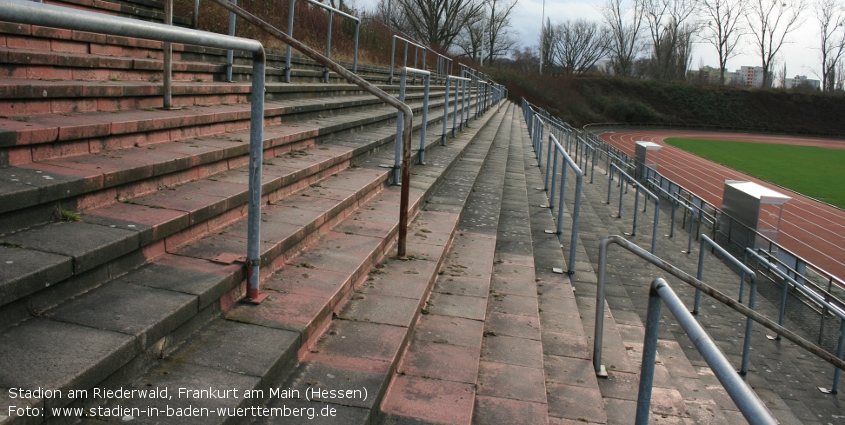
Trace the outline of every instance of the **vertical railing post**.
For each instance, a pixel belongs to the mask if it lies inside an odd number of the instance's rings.
[[[294,19],[295,4],[295,0],[289,0],[288,32],[288,36],[292,38],[293,37]],[[292,49],[289,44],[286,49],[286,60],[285,71],[285,82],[290,83],[291,81],[291,63]]]
[[[247,293],[245,302],[259,304],[268,294],[261,294],[259,290],[260,270],[260,232],[262,197],[263,132],[264,118],[264,99],[266,58],[263,50],[253,55],[252,95],[251,106],[249,165],[248,232],[247,239]]]
[[[843,359],[843,353],[845,350],[845,321],[841,317],[840,320],[839,334],[836,354],[837,358]],[[831,391],[832,394],[837,394],[839,385],[840,375],[841,370],[839,368],[835,367],[832,386]]]
[[[355,21],[354,51],[353,64],[353,68],[352,72],[357,74],[358,54],[359,34],[360,24],[360,20]]]
[[[194,29],[198,29],[198,20],[199,8],[200,0],[194,0],[193,14],[192,17],[192,28]]]
[[[400,113],[397,116],[397,133],[395,145],[395,151],[393,173],[393,185],[400,185],[400,167],[402,158],[403,142],[403,126],[404,114]],[[406,74],[404,66],[401,72],[400,70],[400,82],[399,101],[404,103],[406,91]]]
[[[661,314],[662,300],[655,288],[654,282],[649,288],[649,294],[645,330],[639,387],[637,401],[635,420],[635,425],[647,425],[649,420],[651,399],[656,359],[659,326]]]
[[[419,158],[419,165],[425,165],[425,143],[429,102],[430,79],[430,75],[424,75],[423,79],[424,83],[424,92],[423,107],[421,123],[421,136]]]
[[[167,110],[172,108],[172,43],[168,42],[163,42],[163,109]],[[168,25],[172,25],[173,17],[173,0],[165,0],[164,20],[164,24]]]
[[[394,77],[395,59],[396,41],[396,37],[395,35],[392,39],[391,57],[390,64],[390,71],[388,84],[392,85],[393,83]],[[290,0],[293,1],[295,0]]]
[[[227,50],[227,57],[226,81],[231,82],[233,81],[233,67],[234,55],[233,50]],[[234,36],[235,34],[236,16],[234,12],[230,12],[229,17],[229,25],[228,36]],[[237,5],[237,0],[231,0],[231,4]]]
[[[444,111],[442,128],[441,145],[446,146],[448,114],[449,106],[450,86],[450,83],[448,79],[447,79],[445,95],[444,106]]]
[[[327,32],[326,53],[326,57],[331,60],[331,41],[332,37],[333,17],[333,10],[328,10],[329,15]],[[323,73],[324,77],[324,82],[329,84],[329,71],[328,67],[324,67]]]

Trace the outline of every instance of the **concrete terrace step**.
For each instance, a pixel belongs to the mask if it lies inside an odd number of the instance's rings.
[[[138,191],[126,190],[125,185],[228,160],[245,157],[248,150],[249,105],[221,105],[176,111],[129,111],[105,115],[41,116],[26,122],[0,119],[0,127],[5,127],[2,144],[8,148],[4,151],[12,166],[0,168],[4,181],[9,183],[1,195],[9,202],[4,202],[0,212],[6,212],[120,186],[124,187],[117,199],[131,197]],[[265,149],[286,149],[338,137],[335,132],[347,132],[388,122],[395,116],[395,110],[372,102],[370,97],[352,97],[333,100],[311,99],[270,104],[265,111]],[[180,183],[171,177],[169,182],[157,182],[156,187]],[[88,203],[82,201],[66,207],[81,209]],[[332,117],[343,106],[352,112]],[[431,121],[436,122],[437,116],[433,112]]]
[[[213,232],[245,215],[244,207],[247,199],[247,171],[242,160],[223,159],[223,169],[198,170],[192,167],[186,178],[202,178],[186,184],[169,186],[161,181],[142,183],[135,193],[129,191],[116,195],[121,202],[106,202],[99,205],[90,202],[80,223],[69,222],[55,223],[0,237],[15,266],[4,272],[2,283],[4,304],[34,293],[42,288],[95,269],[115,267],[121,256],[129,255],[131,264],[137,265],[146,258],[174,251],[186,243]],[[343,137],[337,141],[338,145],[312,145],[314,141],[293,143],[285,147],[269,148],[265,161],[262,188],[268,202],[277,202],[295,191],[317,182],[347,167],[351,160],[392,142],[395,134],[392,125],[351,137]],[[368,191],[384,183],[388,177],[386,171],[367,183]],[[81,243],[73,242],[90,230],[99,230],[99,236]],[[71,294],[87,290],[87,285],[71,290]],[[67,297],[67,289],[50,289]],[[246,155],[246,147],[241,143],[228,142],[242,149]],[[21,310],[26,303],[23,299],[15,310]],[[207,258],[215,261],[221,252],[214,254]],[[348,203],[347,195],[341,194],[340,200]],[[55,296],[46,296],[48,302],[55,302]],[[40,258],[40,262],[28,262],[29,258]],[[108,192],[108,197],[115,197],[114,193]],[[244,242],[236,238],[235,244]]]
[[[58,1],[45,1],[45,3],[58,5],[82,10],[86,10],[101,13],[110,14],[161,23],[164,21],[163,4],[159,2],[132,0],[120,0],[116,2],[112,2],[100,0],[60,0]],[[191,24],[191,19],[173,15],[173,23],[177,25],[187,26]]]
[[[158,82],[162,81],[163,53],[161,42],[125,37],[105,35],[22,24],[0,22],[0,77],[17,79],[36,78],[52,80],[115,81],[147,81]],[[227,52],[224,50],[172,43],[174,81],[224,81],[226,77]],[[292,68],[292,82],[321,82],[324,68],[309,58],[295,52],[291,56]],[[283,52],[268,51],[265,75],[268,82],[283,82],[287,55]],[[252,58],[236,51],[234,58],[233,81],[250,81]],[[388,79],[389,70],[383,67],[361,65],[358,69],[359,74],[374,82],[385,83]],[[330,82],[347,83],[331,71]],[[351,69],[353,64],[341,61],[341,65]]]
[[[641,357],[647,286],[653,278],[665,274],[620,250],[611,249],[608,274],[603,363],[608,366],[610,378],[599,380],[610,423],[625,423],[634,412]],[[814,387],[829,385],[828,366],[788,344],[772,344],[759,326],[755,325],[749,374],[746,379],[758,395],[781,423],[818,423],[824,420],[836,424],[841,410],[835,397],[820,395]],[[667,316],[661,326],[652,410],[654,420],[684,421],[698,423],[745,423],[744,419],[684,333],[677,330],[674,319]],[[597,169],[595,185],[585,185],[579,236],[588,244],[583,245],[585,262],[578,265],[573,280],[588,342],[592,345],[595,304],[595,275],[591,270],[597,266],[598,240],[610,234],[631,231],[632,192],[625,196],[626,208],[622,220],[616,218],[618,195],[614,192],[613,206],[606,205],[607,181],[603,169]],[[731,362],[739,368],[745,319],[719,304],[708,302],[704,296],[702,312],[698,318]],[[686,254],[687,238],[679,220],[674,239],[667,238],[669,210],[664,204],[656,254],[694,275],[698,256]],[[707,253],[704,281],[727,294],[736,294],[739,277],[721,260]],[[641,215],[635,242],[647,247],[651,241],[651,213]],[[777,301],[758,296],[757,311],[777,318]],[[674,290],[691,305],[694,291],[683,283],[670,280]],[[787,318],[787,326],[796,330],[794,325]],[[571,218],[566,216],[564,224],[571,224]]]
[[[247,129],[250,118],[250,106],[245,104],[197,106],[174,111],[152,110],[127,110],[108,114],[96,113],[48,114],[18,119],[0,119],[0,153],[5,153],[2,165],[16,165],[56,158],[74,156],[111,150],[150,146],[159,143],[220,134]],[[379,117],[395,116],[396,112],[371,96],[357,95],[327,99],[317,98],[265,102],[265,125],[279,124],[283,119],[287,122],[309,122],[308,118],[322,118],[363,109],[370,109],[371,121],[377,121]],[[414,92],[407,97],[409,103],[418,102],[423,95]],[[442,105],[433,100],[431,109],[435,110]],[[442,93],[435,93],[429,96],[434,99],[442,97]]]
[[[112,81],[50,81],[27,79],[0,79],[0,116],[26,122],[37,115],[100,112],[161,108],[163,100],[163,91],[161,83]],[[246,103],[251,98],[250,83],[204,82],[175,82],[172,87],[172,104],[176,107],[204,106]],[[354,85],[346,84],[304,83],[289,84],[285,83],[268,83],[265,87],[265,101],[293,100],[318,97],[323,98],[336,96],[369,95],[365,91]],[[398,93],[398,86],[380,85],[381,89],[389,93]],[[421,92],[424,88],[417,86],[407,87],[409,96]],[[443,87],[433,87],[432,96],[442,91]],[[369,96],[375,104],[376,97]]]
[[[540,204],[549,204],[543,191],[536,189],[543,186],[543,176],[539,171],[524,121],[520,115],[517,140],[524,179],[522,186],[527,212],[531,248],[533,252],[533,266],[537,281],[536,286],[539,309],[539,322],[544,360],[545,383],[547,391],[549,423],[556,424],[581,423],[607,423],[608,413],[601,402],[601,395],[595,375],[591,372],[590,353],[576,303],[570,276],[555,271],[567,270],[566,261],[568,250],[562,249],[557,235],[545,233],[547,229],[555,229],[553,217],[548,208],[541,208]]]
[[[427,211],[452,211],[456,200],[467,199],[454,240],[444,259],[442,270],[437,277],[430,297],[414,331],[380,407],[380,423],[433,423],[470,424],[478,385],[479,361],[483,349],[484,320],[491,279],[504,175],[504,170],[514,108],[510,108],[499,128],[486,129],[486,139],[493,141],[489,151],[481,148],[468,152],[463,168],[456,168],[450,176],[450,181],[460,179],[457,185],[443,186],[427,205]],[[385,284],[391,277],[373,276],[376,285]]]
[[[62,306],[46,314],[56,316],[37,321],[86,323],[90,326],[106,321],[109,328],[123,323],[111,317],[135,304],[146,305],[142,295],[154,287],[158,295],[168,294],[169,302],[159,301],[142,316],[157,316],[155,320],[136,326],[129,325],[114,332],[120,336],[100,350],[67,367],[64,376],[76,374],[74,385],[142,389],[151,385],[172,388],[234,387],[241,391],[237,397],[223,400],[195,399],[188,402],[194,407],[253,407],[263,399],[249,400],[242,396],[244,390],[264,390],[266,396],[269,388],[286,388],[278,382],[289,373],[298,356],[319,356],[307,350],[328,325],[330,330],[326,335],[338,334],[331,326],[333,314],[348,314],[340,310],[348,298],[357,301],[357,314],[370,315],[364,311],[361,296],[375,300],[396,296],[396,289],[352,292],[388,251],[396,228],[398,188],[390,188],[367,200],[362,199],[357,210],[350,208],[336,220],[325,220],[324,230],[334,226],[299,255],[286,255],[277,259],[278,272],[262,283],[269,296],[260,306],[234,305],[240,286],[202,310],[203,300],[212,300],[222,284],[198,280],[223,268],[219,274],[227,278],[239,267],[221,265],[178,255],[165,256],[125,277],[71,301],[74,305]],[[415,255],[411,261],[387,260],[391,264],[381,270],[401,276],[406,283],[399,291],[399,298],[408,298],[411,288],[424,291],[426,279],[432,280],[456,222],[457,214],[425,212],[414,222],[408,247]],[[418,176],[412,183],[412,210],[420,209],[423,200],[440,182],[443,173],[452,167],[476,136],[466,131],[447,146],[431,151],[430,166],[414,168]],[[174,394],[174,401],[134,399],[128,400],[61,400],[74,406],[100,405],[106,407],[141,407],[180,403]],[[135,417],[138,422],[223,423],[234,418],[207,416],[190,418],[161,418]],[[299,221],[279,205],[266,208],[264,227]],[[375,166],[383,157],[362,162],[362,168],[345,171],[326,181],[331,183],[358,173],[387,172]],[[296,196],[290,201],[300,205],[297,211],[325,209],[325,200],[316,200],[317,196]],[[177,328],[171,339],[152,341],[181,318],[185,310],[193,311],[199,304],[200,312]],[[351,335],[365,328],[382,327],[373,320],[343,321]],[[107,371],[119,360],[131,359],[132,355],[138,355],[109,377]],[[111,299],[113,305],[97,308],[98,300]],[[134,340],[135,345],[124,349],[120,338]],[[130,297],[115,297],[121,291],[141,292]],[[96,423],[118,418],[100,417],[85,419]],[[337,190],[355,190],[344,181],[339,183]],[[491,113],[476,122],[480,126],[496,115]],[[136,347],[142,339],[150,344],[146,351]],[[18,353],[19,344],[3,345]],[[417,307],[399,314],[419,314]],[[214,318],[220,310],[226,311],[225,318]],[[193,276],[194,271],[209,266],[205,272]],[[46,404],[59,404],[59,400],[46,400]],[[105,354],[101,352],[113,346],[118,347]],[[309,187],[305,192],[324,190]],[[380,336],[393,337],[395,331]],[[0,379],[0,387],[10,385]]]
[[[603,363],[608,369],[608,378],[598,378],[599,396],[603,405],[606,424],[628,424],[635,413],[644,331],[640,318],[633,311],[633,303],[640,302],[635,298],[628,299],[615,278],[608,279],[605,315]],[[737,411],[723,411],[723,406],[713,400],[724,400],[727,394],[720,387],[704,383],[680,350],[677,342],[660,337],[650,420],[655,423],[741,423],[745,421]],[[614,232],[621,233],[627,225],[611,217],[606,205],[599,207],[606,198],[606,186],[601,185],[599,175],[602,171],[596,170],[596,183],[590,185],[585,181],[585,192],[581,206],[581,223],[579,231],[579,244],[572,284],[575,288],[576,308],[569,313],[580,315],[583,331],[578,331],[587,363],[583,364],[584,374],[594,381],[591,353],[594,329],[596,275],[594,270],[596,258],[592,257],[597,249],[599,239],[608,234],[610,225]],[[564,217],[564,233],[561,240],[568,242],[571,234],[571,211],[566,211]],[[548,204],[548,198],[540,189],[536,194],[538,203]],[[538,178],[535,182],[536,187],[543,187],[540,169],[535,168]],[[640,266],[621,272],[642,274]],[[574,179],[570,179],[567,193],[574,193]],[[640,231],[649,240],[639,243],[647,245],[650,240],[650,232]],[[593,417],[590,422],[605,423]],[[649,225],[641,223],[641,229],[647,229]],[[567,208],[572,209],[570,197]],[[562,250],[568,254],[566,245]],[[641,266],[642,261],[633,261]],[[554,228],[550,222],[546,227]],[[603,210],[597,213],[594,208]]]
[[[350,293],[350,300],[336,313],[336,318],[328,324],[327,330],[301,358],[301,363],[284,382],[282,387],[298,388],[304,392],[310,387],[334,387],[365,388],[369,395],[366,400],[323,400],[349,417],[343,423],[365,423],[378,415],[378,407],[397,365],[400,354],[406,346],[451,240],[463,206],[472,188],[481,163],[473,158],[489,149],[492,133],[498,127],[504,113],[494,114],[491,124],[480,130],[474,143],[448,176],[448,187],[454,195],[447,209],[432,208],[437,202],[437,195],[433,196],[415,224],[409,244],[416,243],[413,260],[409,262],[390,260],[373,270],[369,279],[355,286],[355,291]],[[314,406],[305,400],[272,400],[267,406],[273,408],[291,402]],[[442,163],[432,155],[431,163]]]

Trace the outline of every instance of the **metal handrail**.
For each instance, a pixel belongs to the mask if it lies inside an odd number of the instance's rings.
[[[717,215],[721,217],[726,217],[731,223],[735,223],[745,228],[748,232],[753,233],[758,240],[761,240],[769,246],[769,251],[775,249],[780,252],[783,252],[795,259],[796,264],[800,264],[811,269],[822,278],[827,281],[829,288],[834,284],[841,288],[845,289],[845,280],[827,271],[823,268],[807,260],[764,235],[738,221],[733,217],[712,204],[701,198],[682,186],[665,177],[655,170],[651,170],[649,174],[659,177],[661,187],[664,181],[668,182],[670,189],[673,186],[677,187],[679,192],[684,192],[690,196],[696,198],[696,200],[713,211],[712,215],[715,222],[718,222]],[[609,144],[594,134],[587,127],[603,126],[609,124],[589,124],[584,126],[584,131],[592,137],[601,142],[605,148],[602,152],[608,153],[608,149],[612,149],[618,152],[625,158],[629,158],[628,155]],[[717,230],[714,225],[713,233],[714,238]],[[729,234],[728,237],[729,243],[731,242]]]
[[[748,422],[754,425],[773,425],[778,423],[756,394],[735,372],[726,357],[702,327],[689,312],[681,300],[664,279],[658,277],[650,284],[646,324],[635,422],[638,425],[648,424],[658,341],[658,334],[661,315],[661,306],[664,302],[682,328]]]
[[[748,307],[753,310],[756,306],[756,295],[757,291],[756,282],[756,274],[742,262],[728,252],[704,234],[702,234],[699,255],[697,278],[700,282],[703,278],[705,250],[707,245],[722,255],[733,264],[742,270],[740,278],[740,291],[739,302],[741,302],[746,273],[750,278],[750,291]],[[746,318],[746,326],[741,364],[739,373],[743,375],[747,374],[750,354],[750,350],[753,322],[750,318]],[[699,312],[701,293],[700,289],[696,288],[694,302],[693,315],[698,315]]]
[[[845,370],[845,361],[768,318],[697,279],[671,264],[618,235],[613,235],[602,240],[600,244],[596,296],[596,305],[593,356],[593,364],[595,372],[598,376],[608,376],[605,366],[601,364],[602,352],[606,275],[608,250],[610,244],[615,244],[623,248],[663,270],[684,282],[700,290],[712,298],[748,317],[767,328],[780,334],[785,338],[814,355],[840,369]]]
[[[176,43],[180,43],[251,52],[253,57],[252,93],[250,129],[249,190],[248,213],[247,270],[247,301],[260,302],[262,297],[259,291],[261,183],[263,140],[264,110],[265,76],[266,56],[262,44],[258,41],[195,30],[84,11],[57,6],[17,0],[3,0],[3,5],[0,9],[0,20],[4,21],[74,30]]]
[[[615,164],[611,164],[611,171],[609,175],[608,188],[608,199],[607,204],[610,205],[611,195],[610,197],[613,180],[613,171],[616,170],[620,175],[619,179],[620,186],[619,205],[617,218],[622,218],[624,187],[628,182],[636,187],[633,223],[631,237],[636,236],[636,230],[638,219],[638,203],[640,189],[644,192],[646,197],[651,198],[655,203],[654,219],[652,235],[651,250],[652,255],[655,252],[658,232],[659,212],[660,198],[655,195],[635,179],[626,173]],[[624,185],[623,178],[625,179]]]
[[[448,118],[448,108],[450,100],[450,90],[452,81],[455,81],[455,98],[452,116],[453,117],[452,132],[452,137],[456,137],[456,130],[459,125],[457,121],[458,97],[459,97],[458,92],[459,90],[463,91],[463,88],[470,80],[466,78],[448,75],[446,78],[446,88],[444,104],[443,130],[441,138],[441,145],[446,146]],[[461,112],[462,118],[460,124],[460,128],[462,131],[464,125],[463,116],[463,112],[465,107],[466,97],[462,95],[461,104]]]
[[[404,102],[406,91],[407,74],[422,76],[424,81],[424,92],[421,131],[421,137],[419,155],[419,163],[424,165],[424,157],[428,107],[430,83],[430,72],[423,70],[405,67],[400,72],[400,84],[399,101]],[[402,147],[400,140],[403,122],[403,116],[397,117],[397,127],[395,149],[395,161],[393,169],[393,174],[394,184],[400,184],[399,174],[400,158],[403,156]],[[404,154],[410,156],[410,150],[405,150]]]
[[[303,0],[310,4],[317,6],[328,11],[329,16],[327,32],[326,49],[325,57],[331,59],[331,44],[333,16],[335,13],[339,15],[355,22],[354,50],[353,57],[353,67],[352,72],[357,74],[358,51],[358,47],[360,24],[360,19],[335,8],[313,0]],[[293,32],[295,4],[296,0],[290,0],[289,5],[288,28],[288,35],[293,38]],[[291,82],[291,47],[289,44],[286,49],[285,82]],[[329,68],[324,66],[324,82],[329,83]]]
[[[402,67],[405,68],[408,64],[408,49],[411,44],[415,47],[414,60],[414,68],[417,68],[417,58],[419,49],[423,49],[424,53],[427,47],[397,35],[392,35],[392,46],[391,55],[390,74],[388,84],[393,84],[394,76],[396,41],[399,40],[405,42],[404,57]]]
[[[225,0],[211,0],[268,33],[280,39],[289,45],[353,83],[399,111],[403,116],[402,146],[405,152],[401,167],[402,181],[400,199],[400,217],[398,233],[397,252],[398,257],[405,258],[407,251],[407,236],[410,178],[410,161],[411,139],[413,124],[413,112],[409,106],[326,57],[241,8]]]
[[[779,318],[779,324],[782,325],[784,319],[786,303],[786,292],[788,284],[817,303],[823,306],[840,319],[840,329],[836,357],[842,358],[845,347],[845,312],[837,306],[832,305],[815,292],[791,277],[776,266],[770,268],[784,280],[784,287]],[[836,367],[834,371],[833,383],[831,390],[825,391],[833,394],[838,393],[838,389],[840,373],[840,367]],[[767,260],[749,248],[746,248],[746,252],[759,261],[769,264]]]
[[[550,131],[549,136],[549,145],[554,144],[556,153],[560,153],[564,161],[562,165],[559,201],[557,215],[556,229],[554,233],[558,236],[558,240],[562,243],[563,216],[565,197],[567,165],[571,166],[576,176],[576,190],[572,215],[572,226],[569,250],[568,274],[573,275],[575,272],[575,266],[577,247],[583,179],[583,173],[579,166],[573,160],[565,150],[554,135]],[[549,208],[554,212],[554,204],[555,188],[557,171],[558,155],[555,154],[552,169],[552,184],[550,194]],[[548,171],[549,166],[547,157],[546,167]]]

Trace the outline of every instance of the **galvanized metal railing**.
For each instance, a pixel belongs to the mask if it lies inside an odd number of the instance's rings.
[[[303,0],[310,4],[321,8],[327,11],[329,15],[327,30],[326,45],[326,52],[325,57],[331,59],[332,27],[334,13],[340,16],[355,22],[353,65],[352,73],[357,73],[358,52],[358,47],[360,24],[360,19],[328,5],[312,0]],[[288,36],[293,37],[294,18],[295,4],[296,0],[290,0],[289,5],[288,28]],[[291,75],[291,47],[289,44],[286,49],[286,54],[285,81],[290,83]],[[329,83],[329,67],[324,67],[323,73],[325,82]]]
[[[409,46],[414,46],[414,63],[412,68],[416,69],[418,66],[419,49],[423,49],[423,69],[425,66],[425,53],[427,49],[425,46],[397,35],[393,35],[392,42],[390,73],[388,83],[392,85],[394,80],[395,57],[396,45],[397,40],[401,41],[405,43],[403,64],[402,62],[402,68],[408,67],[408,54]]]
[[[647,184],[651,187],[662,187],[666,196],[672,197],[676,192],[678,199],[684,199],[689,204],[695,205],[702,218],[701,222],[713,223],[709,237],[716,241],[723,241],[727,246],[731,245],[741,251],[749,245],[749,240],[754,239],[759,243],[764,244],[767,251],[777,256],[782,270],[788,265],[791,269],[795,270],[801,279],[805,279],[818,290],[830,293],[835,289],[839,291],[845,291],[845,280],[827,271],[822,267],[809,261],[762,234],[751,228],[697,195],[651,168],[647,168],[646,174]],[[618,124],[591,124],[584,127],[584,133],[601,147],[600,154],[615,156],[620,162],[628,164],[633,168],[634,160],[625,153],[604,141],[595,133],[599,131],[600,127],[609,125],[618,126]],[[740,233],[743,237],[738,237],[733,233]],[[741,232],[732,232],[736,228]],[[818,276],[817,280],[810,275]],[[820,336],[824,330],[820,328]]]
[[[286,43],[366,91],[372,94],[387,104],[397,109],[403,118],[402,145],[406,153],[401,164],[402,183],[400,196],[399,227],[398,231],[397,254],[400,258],[406,257],[407,243],[407,236],[410,178],[410,161],[411,139],[413,124],[413,112],[409,106],[372,84],[297,40],[241,8],[225,0],[211,0]]]
[[[576,189],[572,214],[572,227],[569,248],[569,260],[567,263],[568,268],[567,273],[571,275],[575,273],[575,266],[578,238],[578,231],[583,180],[583,173],[579,166],[573,160],[558,141],[554,134],[549,133],[549,146],[554,145],[552,166],[551,190],[548,192],[550,197],[549,206],[554,215],[555,190],[558,162],[558,153],[563,159],[562,164],[560,188],[557,210],[557,218],[556,228],[554,231],[546,230],[546,233],[553,233],[557,235],[560,243],[562,244],[563,216],[565,201],[566,185],[567,165],[571,167],[576,177]],[[547,155],[546,169],[549,170],[549,160]]]
[[[325,57],[331,58],[331,48],[333,19],[334,13],[354,22],[355,26],[353,61],[353,73],[357,73],[359,31],[360,29],[360,19],[341,10],[324,4],[314,0],[303,0],[310,4],[326,10],[329,14],[326,42],[326,50]],[[295,12],[295,4],[296,0],[290,0],[288,12],[288,36],[293,38],[293,31]],[[226,78],[229,82],[233,81],[233,74],[234,58],[232,49],[227,51],[226,74]],[[286,49],[285,82],[290,82],[292,66],[291,62],[292,54],[292,49],[289,44]],[[229,18],[229,35],[234,37],[236,24],[236,14],[230,11]],[[193,24],[195,29],[197,27],[199,7],[199,0],[195,0]],[[324,82],[329,83],[329,68],[324,66]],[[230,0],[233,5],[237,5],[237,0]]]
[[[190,44],[223,49],[233,49],[252,53],[253,59],[252,93],[264,93],[266,55],[262,45],[257,41],[167,25],[147,22],[38,3],[16,0],[4,0],[0,12],[0,20],[11,22],[112,35],[154,40],[165,42]],[[251,104],[249,176],[248,235],[246,264],[248,285],[247,301],[259,302],[261,298],[258,283],[260,260],[259,242],[260,227],[262,154],[263,150],[264,96],[254,95]]]
[[[456,130],[459,129],[462,131],[464,125],[463,114],[466,107],[466,85],[470,80],[466,78],[448,75],[446,78],[446,87],[444,104],[443,128],[441,139],[441,144],[446,146],[448,118],[448,114],[450,99],[450,90],[453,80],[455,84],[455,97],[452,115],[453,120],[451,131],[453,139],[456,135]],[[461,102],[461,114],[462,118],[459,125],[457,118],[458,116],[458,105],[459,91],[462,91]]]
[[[407,78],[408,74],[422,76],[424,81],[424,93],[422,117],[421,130],[421,136],[419,154],[419,163],[424,164],[425,143],[430,85],[430,72],[413,68],[404,67],[400,72],[400,86],[399,101],[404,103],[406,91]],[[401,140],[403,124],[403,116],[397,116],[397,128],[395,148],[395,161],[393,169],[393,174],[394,184],[400,184],[399,174],[400,166],[400,160],[403,156]],[[408,150],[403,154],[410,156],[410,151]]]
[[[742,296],[746,274],[750,279],[750,292],[749,296],[748,307],[753,310],[756,306],[756,296],[757,292],[756,281],[756,273],[749,268],[742,262],[725,250],[704,234],[702,234],[699,254],[697,278],[700,282],[703,278],[704,266],[705,248],[709,246],[742,271],[740,278],[740,293],[738,301],[742,303]],[[739,372],[742,375],[747,374],[748,368],[753,322],[750,318],[746,318],[746,325],[741,364]],[[696,287],[694,302],[693,315],[698,315],[700,306],[701,290]]]
[[[690,239],[687,253],[691,252],[692,238],[700,233],[702,225],[710,226],[710,239],[724,244],[726,249],[741,253],[749,246],[755,243],[762,244],[775,265],[782,271],[811,287],[833,306],[840,309],[845,308],[845,299],[842,295],[845,291],[845,281],[814,264],[753,229],[651,168],[646,168],[646,185],[659,191],[661,195],[673,201],[673,213],[675,205],[682,206],[684,210],[683,224],[690,224]],[[818,313],[820,317],[817,340],[821,344],[825,337],[828,308],[823,305]],[[799,291],[796,295],[803,298],[804,304],[808,305],[813,302]],[[624,152],[616,150],[618,154],[623,156],[625,162],[634,163]],[[597,136],[591,135],[597,142],[611,147]],[[827,329],[828,332],[839,332],[833,329]],[[783,282],[773,282],[779,284]]]
[[[778,423],[756,394],[735,372],[725,356],[701,326],[689,312],[681,300],[664,279],[656,278],[649,287],[649,295],[637,405],[635,420],[636,425],[645,425],[649,423],[650,406],[656,359],[659,326],[661,318],[661,306],[664,302],[683,329],[748,422],[754,425],[773,425]]]
[[[746,248],[746,253],[758,262],[769,264],[769,269],[780,276],[784,283],[778,324],[782,325],[784,320],[787,296],[787,291],[790,286],[818,304],[825,307],[831,313],[838,317],[840,322],[836,357],[842,358],[845,347],[845,312],[840,307],[830,304],[824,297],[778,268],[776,264],[772,264],[765,258],[750,248]],[[840,367],[834,369],[832,389],[823,392],[837,395],[840,376]],[[782,335],[778,333],[778,340]]]
[[[639,201],[639,193],[642,190],[646,197],[652,199],[655,203],[653,228],[651,246],[651,254],[655,252],[657,240],[659,218],[660,202],[660,198],[655,195],[635,179],[626,173],[619,167],[615,164],[611,164],[611,170],[609,175],[607,204],[611,205],[611,192],[613,181],[614,171],[619,172],[619,205],[617,218],[622,218],[623,203],[625,186],[629,183],[635,187],[635,198],[633,224],[631,236],[636,236],[636,230],[638,221]]]
[[[612,243],[623,248],[695,288],[700,290],[706,295],[782,336],[805,350],[839,369],[845,369],[845,360],[840,359],[842,354],[834,355],[797,334],[715,289],[696,278],[620,236],[614,235],[606,238],[601,241],[599,249],[599,263],[597,280],[593,359],[594,372],[599,376],[606,377],[608,372],[602,362],[602,356],[604,313],[608,256],[608,248]]]

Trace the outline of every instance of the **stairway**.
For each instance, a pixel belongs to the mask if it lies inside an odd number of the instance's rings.
[[[664,277],[690,307],[693,303],[695,289],[621,249],[612,247],[609,252],[606,298],[603,364],[607,365],[609,378],[598,380],[609,423],[629,423],[634,414],[644,332],[648,286],[655,277]],[[785,340],[775,341],[768,339],[774,333],[755,323],[753,331],[749,373],[745,379],[780,423],[843,423],[841,395],[824,395],[816,387],[830,388],[833,368]],[[664,311],[660,329],[652,408],[652,423],[746,423],[743,417],[674,318]],[[576,271],[572,278],[585,333],[591,349],[594,330],[596,273],[598,268],[599,240],[612,234],[623,235],[646,249],[650,246],[654,203],[649,203],[647,212],[640,211],[636,236],[632,236],[634,195],[633,188],[624,195],[623,219],[618,219],[618,188],[614,182],[611,205],[606,204],[608,185],[603,162],[598,162],[594,175],[594,183],[583,186]],[[730,309],[703,296],[701,311],[697,318],[734,366],[739,370],[746,319]],[[671,210],[667,202],[662,202],[656,255],[695,277],[698,264],[699,241],[693,241],[691,254],[687,253],[688,231],[684,229],[682,211],[677,212],[674,237],[669,239]],[[739,276],[725,261],[709,252],[705,256],[704,282],[733,297],[739,293]],[[780,288],[761,278],[756,310],[777,321],[780,302]],[[568,242],[570,237],[572,196],[575,190],[574,179],[567,180],[567,203],[562,240]],[[787,315],[785,326],[790,329],[802,329]],[[807,334],[806,338],[813,340],[817,336]]]
[[[263,292],[271,294],[262,306],[242,306],[246,225],[249,84],[220,82],[225,52],[176,45],[174,102],[180,110],[160,111],[160,85],[153,81],[161,73],[160,43],[5,23],[0,25],[0,66],[3,71],[0,128],[0,310],[0,423],[26,423],[119,420],[187,422],[185,417],[164,418],[149,407],[180,407],[166,399],[150,400],[96,390],[168,388],[174,400],[190,398],[194,407],[256,407],[268,398],[245,398],[246,390],[269,390],[307,362],[309,350],[332,324],[332,317],[361,305],[360,282],[391,253],[398,222],[398,188],[390,185],[390,171],[378,165],[391,163],[396,112],[352,85],[309,82],[320,68],[311,63],[292,84],[269,82],[265,112],[261,267]],[[495,113],[488,111],[444,147],[435,142],[440,135],[428,133],[427,165],[413,168],[411,183],[412,218]],[[437,272],[437,250],[450,244],[449,215],[423,214],[413,225],[432,227],[431,235],[413,236],[409,244],[420,277]],[[442,119],[443,86],[432,91],[429,128]],[[412,86],[406,99],[416,113],[422,110],[422,87]],[[208,388],[238,388],[240,394],[222,392],[224,403],[209,399]],[[198,423],[237,421],[237,415],[192,417]],[[114,2],[88,2],[86,9],[129,10]],[[271,55],[269,80],[281,78],[280,57]],[[387,71],[371,67],[371,82],[386,82]],[[52,408],[85,408],[58,418]],[[207,390],[180,396],[177,387]],[[148,409],[115,416],[119,408]],[[53,393],[24,393],[41,387]],[[399,87],[382,85],[386,91],[396,93]]]

